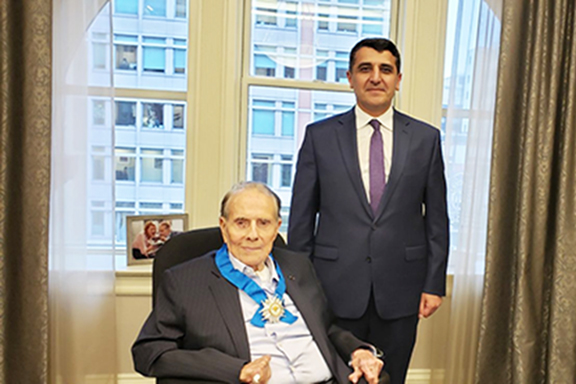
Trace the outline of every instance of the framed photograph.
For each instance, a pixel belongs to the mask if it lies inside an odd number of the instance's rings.
[[[126,216],[127,238],[127,255],[128,265],[142,264],[151,263],[155,257],[159,249],[170,239],[180,234],[188,229],[188,214],[171,214],[167,215],[152,215]]]

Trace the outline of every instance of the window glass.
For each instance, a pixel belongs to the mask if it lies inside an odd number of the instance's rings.
[[[252,133],[256,135],[273,135],[275,128],[275,116],[274,110],[257,108],[260,106],[265,106],[274,108],[275,103],[267,101],[255,101],[252,116],[253,116],[252,129]]]
[[[142,149],[141,170],[141,182],[152,182],[161,183],[163,180],[163,150],[159,149]]]
[[[138,12],[138,0],[115,0],[114,3],[114,9],[115,13],[120,14],[131,14],[136,15]]]
[[[136,152],[134,148],[118,148],[118,146],[115,150],[116,155],[115,158],[115,179],[118,181],[135,181],[135,154]]]
[[[185,18],[187,14],[187,0],[176,0],[175,5],[175,17],[178,18]]]
[[[184,74],[186,69],[186,50],[184,49],[174,49],[174,73]]]
[[[142,126],[145,128],[157,128],[164,129],[164,122],[163,115],[164,117],[163,109],[164,105],[157,103],[143,103],[143,109]]]
[[[183,129],[184,127],[184,105],[174,105],[173,108],[173,129]]]
[[[105,109],[106,102],[103,100],[93,100],[92,104],[93,106],[93,118],[92,120],[94,125],[103,125],[105,124],[105,120],[106,108]]]
[[[270,162],[274,155],[266,154],[253,154],[252,157],[252,180],[260,183],[268,184],[271,179],[271,166]]]
[[[165,17],[166,15],[166,0],[144,0],[144,15],[150,16],[154,16]]]
[[[115,121],[117,126],[135,126],[136,122],[136,103],[134,102],[120,101],[116,101],[115,104],[116,108]]]

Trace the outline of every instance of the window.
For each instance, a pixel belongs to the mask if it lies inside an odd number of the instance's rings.
[[[356,11],[354,8],[340,8],[338,17],[337,30],[341,32],[356,32],[357,22],[357,16],[355,15]]]
[[[142,149],[141,168],[141,182],[150,182],[159,183],[163,182],[163,149]]]
[[[328,31],[329,29],[329,22],[330,16],[328,12],[328,8],[324,7],[320,8],[321,9],[326,9],[325,13],[318,13],[317,18],[317,29],[320,31]]]
[[[349,56],[347,52],[336,52],[335,71],[335,82],[348,83],[347,76],[346,74],[348,69],[348,58]]]
[[[102,100],[93,100],[92,103],[93,108],[92,110],[92,114],[93,118],[92,121],[94,125],[104,125],[106,121],[106,101]]]
[[[115,68],[121,70],[137,70],[137,63],[138,59],[137,52],[138,36],[120,35],[114,35],[115,55]]]
[[[286,2],[285,5],[285,27],[288,28],[295,28],[297,25],[297,8],[298,4],[295,2]]]
[[[253,114],[252,133],[256,135],[273,135],[275,130],[275,114],[274,110],[275,106],[275,101],[257,100],[253,100]]]
[[[136,102],[119,101],[115,101],[116,111],[116,119],[115,121],[117,126],[136,126]]]
[[[327,80],[328,68],[328,61],[327,63],[328,55],[328,51],[322,50],[318,50],[316,54],[317,65],[316,66],[316,79],[319,80],[325,81]]]
[[[257,76],[261,76],[274,77],[276,72],[276,63],[274,59],[276,58],[276,49],[273,47],[259,45],[255,46],[255,52],[261,52],[254,55],[254,74]]]
[[[166,48],[165,46],[166,42],[166,38],[147,37],[143,37],[143,71],[150,72],[163,73],[165,72]]]
[[[281,155],[281,180],[280,187],[292,187],[292,170],[293,166],[292,161],[293,155]]]
[[[138,0],[115,0],[114,3],[114,12],[117,14],[126,14],[137,15],[138,13]]]
[[[295,120],[295,102],[282,102],[282,123],[281,132],[282,136],[287,136],[292,137],[294,136]]]
[[[176,0],[175,5],[175,17],[178,18],[186,18],[187,14],[187,0]]]
[[[93,69],[98,70],[106,70],[108,67],[108,62],[109,58],[108,51],[108,35],[105,33],[92,33],[92,61]]]
[[[105,147],[101,146],[92,146],[92,181],[105,181],[105,171],[106,167],[105,156]]]
[[[142,125],[145,128],[153,128],[164,129],[164,104],[156,103],[142,103],[143,108]]]
[[[254,0],[253,2],[255,18],[255,23],[259,25],[266,26],[275,26],[277,23],[277,12],[278,6],[277,1],[273,0]]]
[[[171,152],[171,178],[170,183],[175,184],[179,184],[183,183],[184,177],[184,150],[176,150],[172,149]]]
[[[144,0],[144,15],[149,16],[166,17],[166,0]]]
[[[266,154],[252,154],[252,180],[258,182],[262,183],[267,184],[271,181],[271,161],[274,155]]]
[[[174,73],[184,74],[186,69],[186,40],[178,39],[174,39],[174,47],[175,45],[174,52]]]
[[[117,147],[115,150],[115,177],[116,181],[126,181],[135,182],[135,168],[136,150],[133,148],[127,148]]]
[[[177,104],[173,105],[173,124],[172,128],[175,129],[183,129],[184,127],[184,114],[185,106],[183,105],[182,105]]]

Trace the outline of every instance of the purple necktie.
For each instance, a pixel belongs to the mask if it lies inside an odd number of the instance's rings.
[[[380,124],[378,120],[374,119],[369,122],[374,129],[370,142],[370,162],[369,166],[370,180],[370,204],[374,214],[376,213],[385,187],[385,173],[384,164],[383,143],[382,134],[380,130]]]

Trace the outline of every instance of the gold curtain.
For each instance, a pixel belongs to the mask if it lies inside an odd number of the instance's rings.
[[[496,107],[489,209],[486,269],[476,376],[476,383],[520,384],[541,383],[576,383],[576,255],[576,20],[574,0],[542,0],[524,1],[504,0],[501,47]]]
[[[0,216],[0,383],[47,383],[48,367],[48,220],[50,185],[51,92],[51,0],[20,0],[0,2]]]

